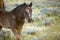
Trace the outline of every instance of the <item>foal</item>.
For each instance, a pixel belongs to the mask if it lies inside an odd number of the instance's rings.
[[[32,23],[32,1],[29,5],[25,3],[16,7],[16,8],[9,12],[2,10],[0,10],[0,29],[2,29],[2,27],[9,28],[11,29],[14,34],[16,38],[16,40],[21,40],[20,34],[23,26],[24,24],[24,20],[25,18],[28,19],[29,24],[31,21]]]

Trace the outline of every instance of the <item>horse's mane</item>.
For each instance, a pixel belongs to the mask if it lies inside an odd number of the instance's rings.
[[[18,9],[18,10],[23,7],[23,4],[19,4],[21,5],[17,5],[17,7],[12,10],[12,12]]]

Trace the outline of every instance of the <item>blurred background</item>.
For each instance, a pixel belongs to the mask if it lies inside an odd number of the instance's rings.
[[[32,8],[33,12],[32,10],[32,17],[34,21],[33,23],[25,23],[22,30],[21,34],[22,38],[22,40],[60,40],[60,0],[4,0],[4,3],[6,11],[10,11],[17,7],[17,5],[23,4],[25,2],[27,4],[29,4],[31,1],[33,3]],[[4,39],[9,40],[15,40],[15,39],[14,35],[10,29],[6,29],[4,27],[0,33],[0,40],[6,40]],[[3,33],[4,33],[4,34],[3,35]]]

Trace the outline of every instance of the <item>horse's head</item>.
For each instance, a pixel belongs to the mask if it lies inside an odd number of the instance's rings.
[[[23,19],[23,22],[25,18],[26,20],[27,18],[28,22],[32,22],[32,1],[29,5],[25,3],[16,7],[12,12],[13,12],[17,20],[22,21]]]
[[[24,16],[28,21],[29,23],[32,22],[32,1],[28,6],[25,2],[24,4],[25,10],[24,9],[25,13],[24,11]]]

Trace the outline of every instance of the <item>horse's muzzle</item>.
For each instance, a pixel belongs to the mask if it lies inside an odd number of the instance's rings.
[[[29,23],[33,22],[33,19],[28,19],[28,21]]]

